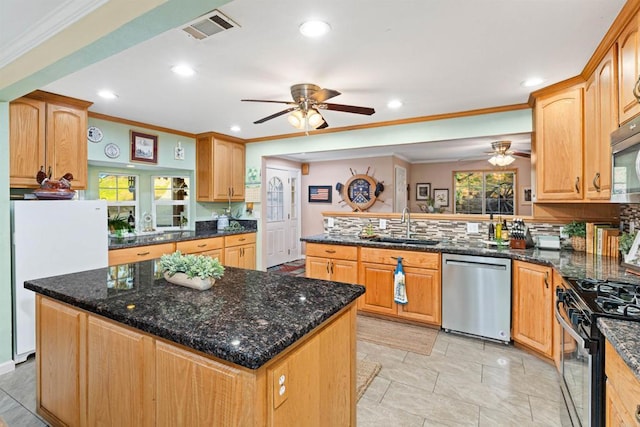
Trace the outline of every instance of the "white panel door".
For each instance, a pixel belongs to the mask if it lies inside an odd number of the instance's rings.
[[[407,173],[405,168],[400,166],[395,166],[395,187],[394,196],[395,200],[394,205],[394,212],[402,212],[407,205],[407,179],[406,177]]]
[[[267,188],[266,213],[267,217],[266,236],[267,260],[267,268],[279,264],[298,259],[300,255],[300,222],[299,215],[300,211],[299,192],[300,171],[267,168],[267,177],[266,182]]]

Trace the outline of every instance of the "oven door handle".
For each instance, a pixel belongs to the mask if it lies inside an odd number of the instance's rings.
[[[559,307],[562,302],[560,301],[556,301],[555,310],[554,310],[556,319],[562,327],[573,338],[579,343],[583,348],[588,350],[589,354],[593,354],[596,350],[596,341],[590,339],[579,334],[563,317],[560,312]]]

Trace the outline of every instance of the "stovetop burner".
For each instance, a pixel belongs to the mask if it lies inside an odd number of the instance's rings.
[[[573,286],[580,298],[587,304],[594,315],[603,315],[630,320],[640,320],[640,285],[621,281],[592,279],[575,279],[569,281]]]

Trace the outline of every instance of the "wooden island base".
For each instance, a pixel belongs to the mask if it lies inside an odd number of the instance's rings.
[[[38,294],[36,299],[37,315],[37,412],[53,426],[91,426],[95,425],[136,426],[356,426],[356,307],[352,303],[257,370],[245,368],[168,341]]]

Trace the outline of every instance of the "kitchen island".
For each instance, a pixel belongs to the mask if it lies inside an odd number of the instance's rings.
[[[355,378],[356,370],[355,299],[364,293],[363,287],[242,269],[229,268],[210,290],[200,291],[169,284],[162,277],[157,261],[153,260],[26,282],[25,287],[37,292],[37,411],[53,425],[94,425],[99,421],[111,425],[245,425],[249,426],[308,425],[355,425]]]

